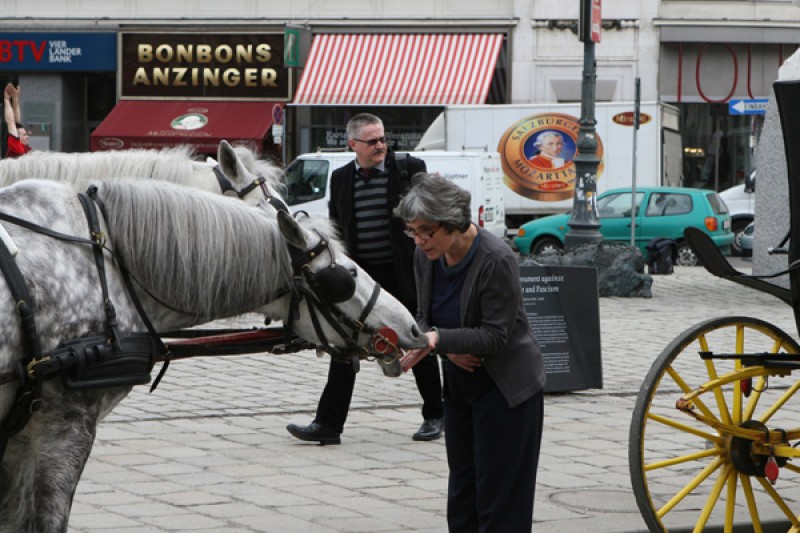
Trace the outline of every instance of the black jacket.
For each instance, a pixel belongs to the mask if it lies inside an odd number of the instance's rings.
[[[394,255],[394,267],[401,293],[393,295],[413,312],[416,308],[416,294],[413,271],[413,257],[415,246],[413,240],[404,235],[405,222],[395,218],[391,212],[398,204],[403,193],[409,188],[412,176],[417,173],[426,171],[425,161],[404,154],[400,166],[403,170],[398,169],[398,164],[394,151],[388,150],[385,160],[385,166],[388,176],[388,184],[391,227],[391,238]],[[356,254],[356,229],[354,213],[354,196],[353,187],[356,169],[355,160],[332,172],[329,208],[329,218],[339,227],[343,241],[351,257],[358,263],[363,266]]]

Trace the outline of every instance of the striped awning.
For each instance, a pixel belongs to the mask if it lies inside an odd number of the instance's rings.
[[[307,105],[326,104],[419,105],[480,104],[485,103],[503,39],[503,34],[322,34],[314,37],[308,60],[296,93],[294,103]]]

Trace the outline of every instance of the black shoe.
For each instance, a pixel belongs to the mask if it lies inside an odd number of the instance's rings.
[[[418,441],[428,441],[435,440],[441,437],[443,433],[443,419],[439,418],[440,419],[428,419],[424,421],[420,428],[412,437],[413,440]]]
[[[337,445],[341,443],[340,434],[325,427],[316,422],[313,422],[307,426],[300,426],[293,424],[289,424],[286,428],[290,434],[299,439],[305,441],[318,442],[320,445],[333,444]]]

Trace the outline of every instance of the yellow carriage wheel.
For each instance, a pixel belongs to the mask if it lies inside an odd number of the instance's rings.
[[[763,524],[785,524],[781,531],[800,532],[800,458],[791,457],[800,438],[800,397],[796,393],[800,386],[800,372],[786,369],[777,376],[761,367],[745,367],[736,355],[766,353],[777,359],[800,352],[800,346],[787,334],[775,326],[759,319],[735,316],[707,320],[686,330],[668,345],[650,368],[637,397],[629,434],[629,462],[633,490],[641,513],[651,532],[686,531],[733,531],[736,525],[745,525],[747,531],[763,532]],[[763,439],[786,435],[775,449],[779,475],[774,487],[764,475],[769,457],[753,444],[752,433]],[[705,384],[707,389],[692,400],[694,417],[676,408],[676,401]],[[700,352],[731,355],[726,359],[701,359]],[[726,380],[720,378],[735,371],[736,379]]]

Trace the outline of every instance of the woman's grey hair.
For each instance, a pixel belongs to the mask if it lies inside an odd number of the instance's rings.
[[[544,140],[548,137],[553,137],[563,141],[563,136],[559,133],[551,131],[546,131],[538,136],[534,144],[535,147],[540,148],[544,144]]]
[[[346,129],[348,140],[351,140],[360,136],[361,129],[365,126],[376,124],[383,124],[382,120],[378,117],[369,113],[361,113],[352,117],[348,122]]]
[[[393,212],[395,216],[407,222],[421,220],[440,223],[449,232],[456,231],[463,232],[467,231],[471,222],[470,208],[471,204],[471,193],[463,189],[450,180],[437,174],[419,173],[412,178],[412,185]]]

